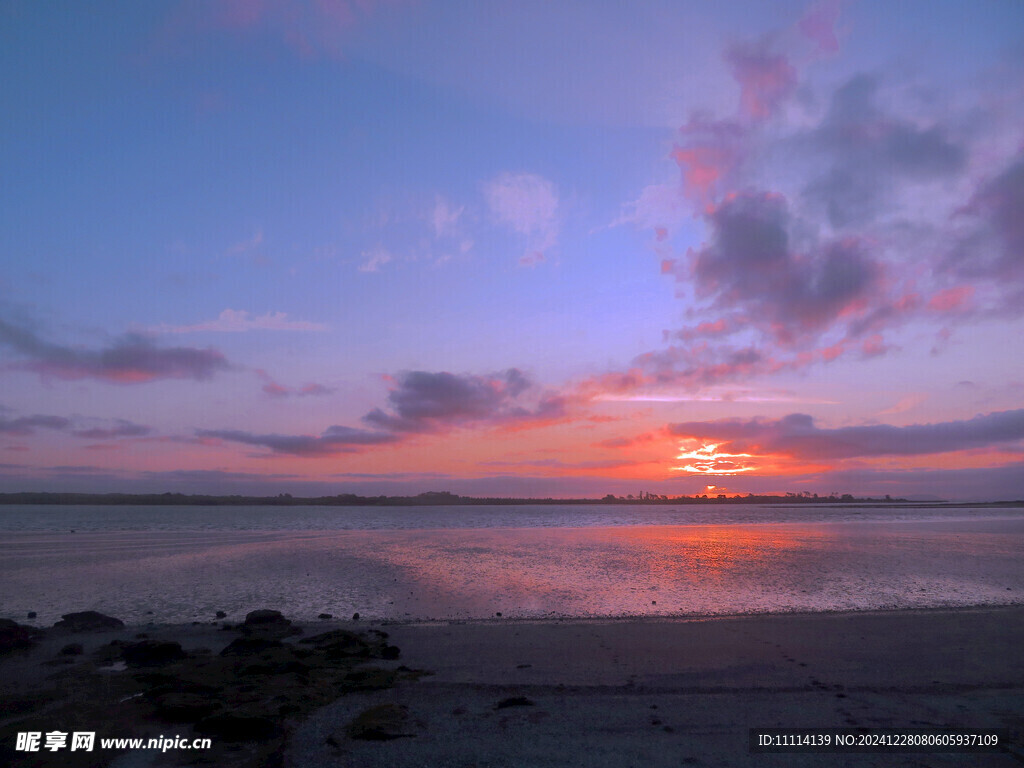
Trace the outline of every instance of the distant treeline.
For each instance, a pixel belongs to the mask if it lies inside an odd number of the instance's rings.
[[[298,497],[287,494],[272,496],[212,495],[172,493],[154,494],[115,494],[24,492],[0,494],[0,504],[104,505],[249,506],[367,506],[486,505],[647,504],[653,505],[710,504],[788,504],[912,503],[905,499],[891,498],[857,498],[849,494],[822,496],[806,494],[766,495],[717,495],[671,496],[643,493],[638,495],[618,496],[609,494],[602,498],[559,499],[553,498],[506,498],[461,496],[447,492],[427,492],[412,496],[361,496],[354,494],[341,494],[332,496]]]

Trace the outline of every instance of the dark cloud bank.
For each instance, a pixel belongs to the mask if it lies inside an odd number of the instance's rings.
[[[542,392],[518,369],[510,369],[502,373],[489,376],[417,371],[405,372],[395,377],[394,386],[388,396],[389,410],[374,408],[361,419],[370,429],[332,425],[319,436],[259,434],[236,430],[199,430],[196,434],[201,438],[213,438],[268,448],[275,453],[312,457],[357,452],[369,446],[398,442],[417,434],[438,433],[465,426],[525,425],[559,418],[564,412],[565,403],[561,397]]]
[[[688,422],[671,424],[668,428],[671,434],[724,443],[729,453],[751,452],[807,458],[838,459],[899,455],[924,455],[998,446],[1024,440],[1024,409],[979,415],[967,420],[903,426],[876,425],[822,429],[815,426],[813,418],[804,414],[791,414],[780,419],[727,420],[709,422]]]
[[[0,343],[24,360],[23,366],[38,373],[64,379],[77,379],[90,378],[123,384],[144,383],[160,379],[207,379],[230,367],[223,354],[213,348],[171,347],[160,347],[145,337],[133,334],[126,335],[109,346],[98,350],[79,349],[46,342],[33,330],[0,319]]]

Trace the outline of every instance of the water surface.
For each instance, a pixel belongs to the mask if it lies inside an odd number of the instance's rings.
[[[1024,509],[735,506],[690,507],[558,505],[510,507],[335,508],[311,507],[0,507],[0,584],[0,615],[22,620],[33,609],[43,625],[72,610],[96,609],[131,622],[210,620],[218,609],[236,618],[257,607],[277,607],[296,619],[313,619],[318,613],[398,620],[528,617],[666,616],[1024,603]]]

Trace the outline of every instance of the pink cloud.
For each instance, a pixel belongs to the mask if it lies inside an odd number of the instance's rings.
[[[540,175],[529,173],[506,173],[501,174],[484,185],[484,194],[491,214],[495,220],[527,238],[528,247],[520,263],[534,264],[544,260],[546,252],[557,244],[559,229],[559,196],[554,184]]]
[[[334,390],[317,383],[307,383],[298,388],[288,387],[276,382],[265,370],[259,369],[255,373],[263,382],[262,391],[269,396],[275,398],[318,396],[331,394]]]
[[[731,334],[741,325],[745,322],[745,318],[739,317],[721,317],[716,320],[700,322],[698,325],[681,329],[671,334],[674,338],[686,341],[701,338],[712,338]]]
[[[821,357],[826,362],[831,362],[841,356],[845,350],[845,342],[841,341],[820,350]]]
[[[881,334],[874,334],[862,342],[862,352],[865,357],[874,357],[882,355],[890,350],[891,346],[886,344]]]
[[[820,51],[826,53],[836,53],[840,48],[835,29],[840,11],[840,0],[824,0],[811,6],[798,23],[798,29],[806,37],[816,43]]]
[[[645,187],[638,198],[625,206],[624,213],[611,224],[614,226],[629,223],[641,228],[654,230],[656,241],[660,243],[667,240],[671,231],[676,230],[690,215],[688,208],[676,184],[654,184]]]
[[[220,30],[247,39],[280,42],[305,59],[322,56],[337,57],[343,55],[349,37],[358,26],[374,15],[379,6],[386,4],[391,0],[211,0],[179,12],[169,23],[169,33],[174,36]]]
[[[730,159],[725,151],[717,147],[698,147],[686,148],[676,147],[672,152],[672,157],[680,167],[683,175],[684,190],[689,197],[705,205],[709,205],[714,198],[715,188],[723,173],[723,168]]]
[[[938,292],[930,299],[927,306],[929,310],[940,312],[950,312],[964,310],[968,307],[975,291],[974,285],[961,285]]]
[[[273,381],[266,382],[262,388],[264,393],[272,397],[287,397],[290,393],[289,389]]]
[[[576,396],[582,400],[651,400],[664,401],[703,398],[683,398],[680,393],[698,393],[717,386],[809,364],[813,359],[803,360],[799,358],[779,359],[751,346],[740,347],[718,342],[711,344],[703,342],[686,346],[674,346],[640,355],[633,360],[633,366],[626,372],[613,372],[589,378],[577,385]],[[708,400],[732,399],[722,395],[707,395]],[[672,390],[673,394],[665,394],[666,390]],[[733,399],[746,399],[741,395]]]
[[[680,129],[680,143],[673,148],[671,156],[682,172],[683,194],[703,211],[708,212],[713,208],[713,204],[728,187],[732,180],[731,175],[740,163],[746,151],[745,144],[749,138],[745,129],[736,122],[724,120],[711,120],[701,116],[696,116]]]
[[[154,332],[167,333],[218,332],[242,332],[258,330],[291,331],[327,331],[327,325],[306,321],[290,320],[285,312],[273,312],[255,317],[245,310],[224,309],[216,319],[192,325],[178,326],[161,325],[153,328]]]
[[[726,60],[730,65],[733,76],[741,88],[740,105],[742,113],[754,119],[765,119],[775,114],[783,101],[794,92],[797,84],[797,74],[785,55],[770,53],[764,43],[735,45],[726,52]]]

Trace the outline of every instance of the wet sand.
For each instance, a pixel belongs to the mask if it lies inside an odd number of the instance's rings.
[[[287,755],[289,766],[542,766],[985,765],[1019,765],[1024,759],[1024,607],[860,613],[752,616],[695,621],[664,620],[582,621],[413,625],[387,627],[407,666],[432,670],[434,675],[384,691],[345,698],[321,710],[294,733]],[[750,727],[863,728],[874,729],[921,728],[947,732],[957,728],[1004,729],[1013,741],[1002,754],[755,754],[748,749]],[[407,708],[400,731],[411,735],[377,743],[346,738],[342,726],[369,706],[388,703]],[[524,700],[499,709],[501,701]]]

